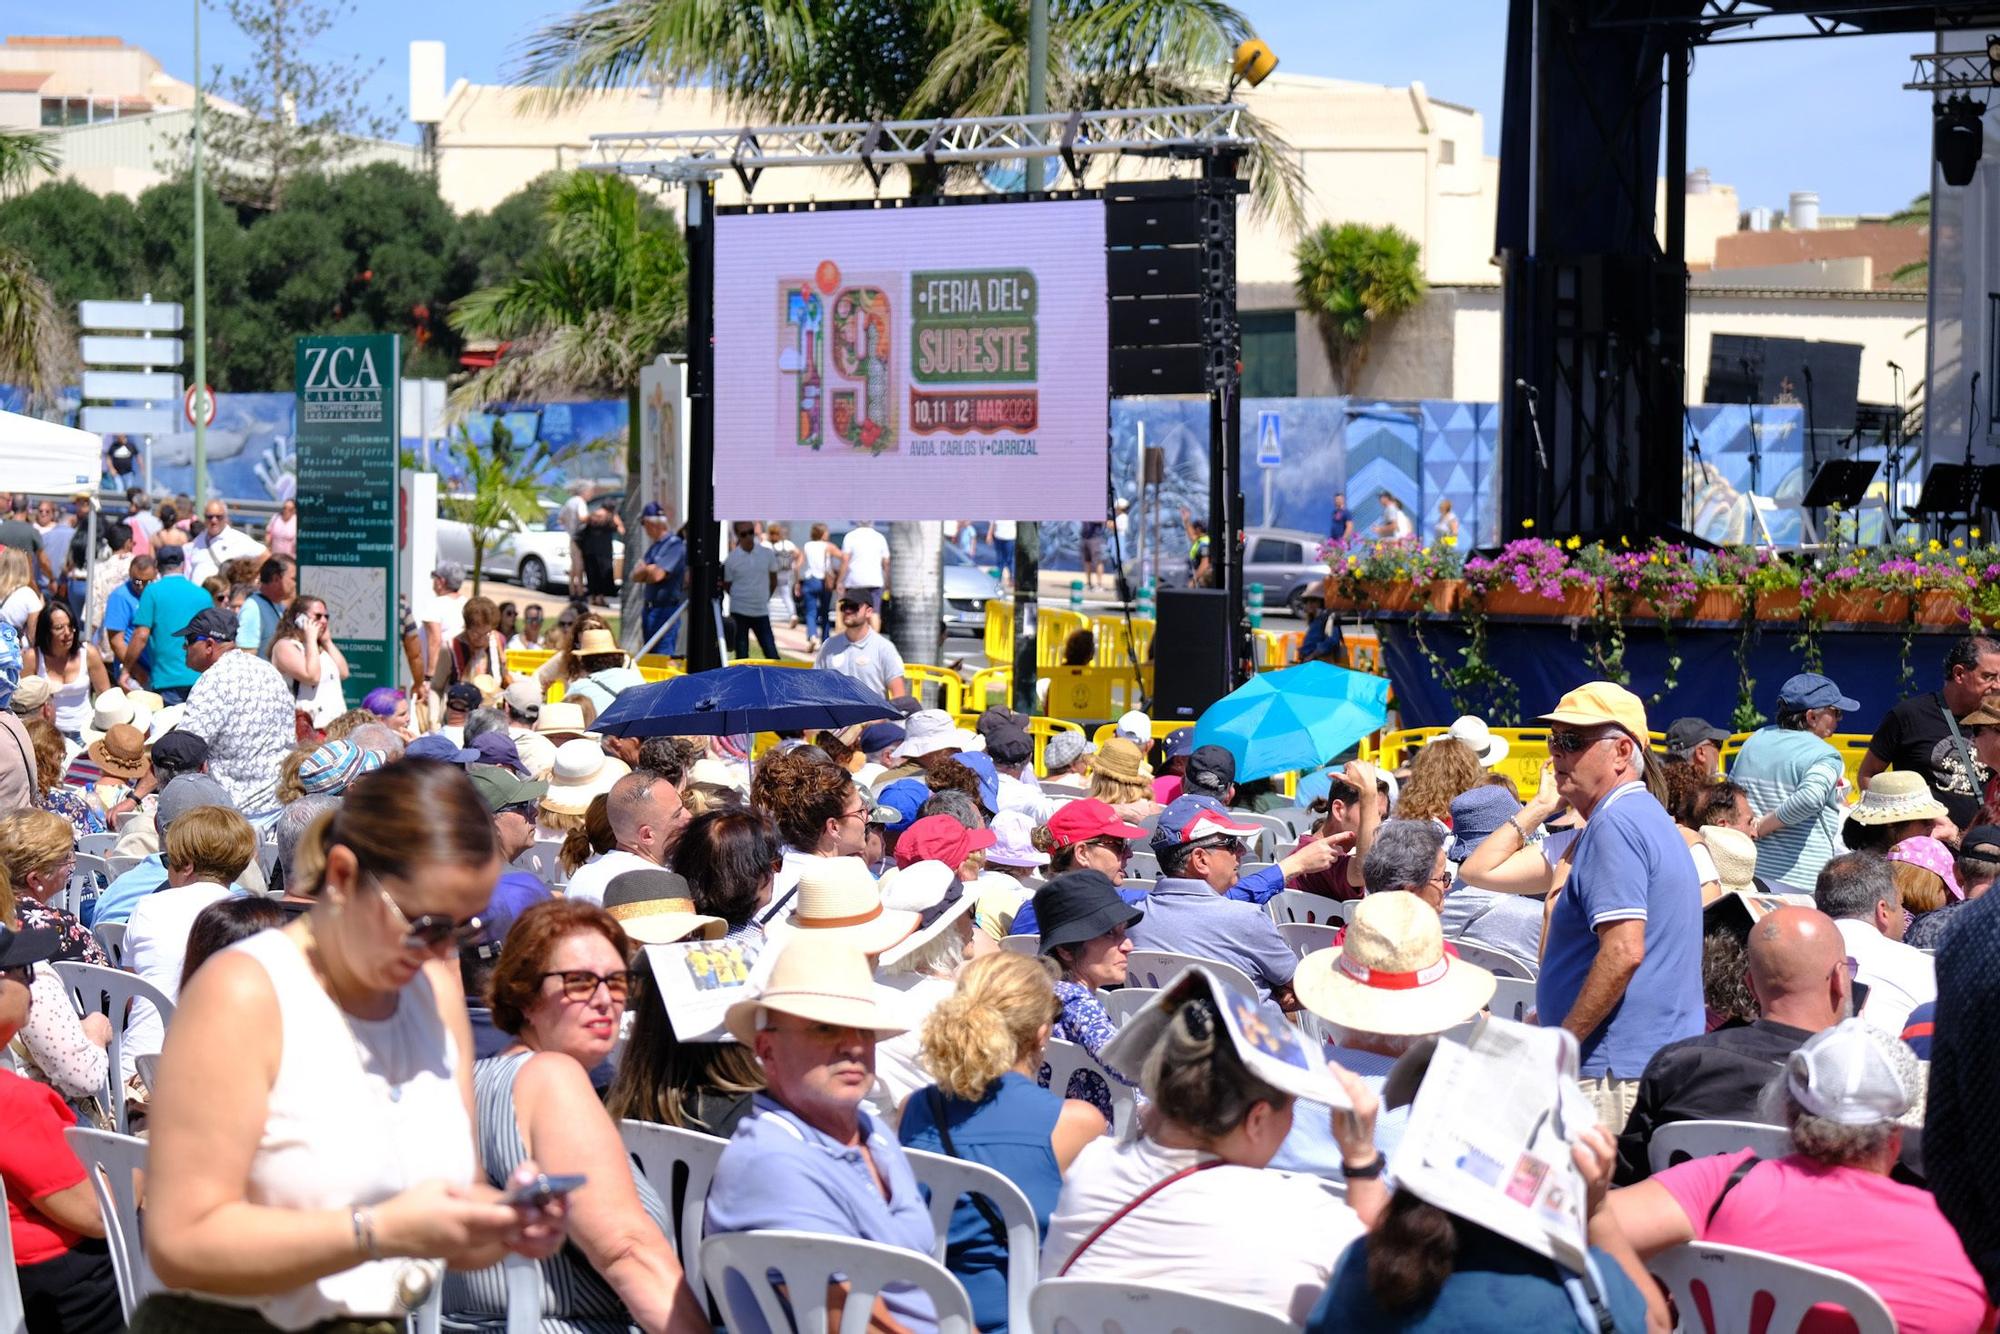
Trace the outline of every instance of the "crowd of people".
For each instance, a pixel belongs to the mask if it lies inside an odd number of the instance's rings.
[[[751,737],[611,735],[597,720],[642,678],[602,614],[586,606],[557,626],[467,594],[459,570],[440,568],[426,620],[404,625],[413,688],[348,699],[346,663],[290,552],[252,550],[213,504],[197,537],[134,548],[141,514],[99,528],[123,560],[88,644],[31,570],[0,606],[0,1095],[11,1118],[0,1170],[30,1332],[124,1328],[98,1199],[64,1129],[130,1123],[146,1138],[142,1246],[158,1285],[130,1319],[133,1330],[375,1330],[430,1302],[447,1330],[501,1330],[518,1292],[502,1260],[533,1263],[544,1330],[708,1330],[756,1275],[697,1299],[674,1227],[684,1202],[627,1155],[619,1123],[649,1121],[724,1139],[702,1211],[705,1235],[797,1229],[932,1254],[938,1243],[911,1150],[965,1159],[1006,1176],[1034,1208],[1041,1272],[1199,1291],[1313,1330],[1392,1329],[1669,1328],[1647,1260],[1686,1241],[1720,1241],[1839,1270],[1869,1284],[1911,1334],[1983,1328],[2000,1281],[1990,1227],[2000,1176],[1977,1146],[1996,1090],[1981,1036],[1993,1000],[2000,864],[2000,642],[1973,635],[1953,645],[1939,688],[1892,709],[1851,786],[1832,737],[1859,707],[1826,675],[1795,675],[1723,772],[1721,728],[1681,718],[1656,746],[1643,702],[1619,684],[1586,682],[1541,714],[1551,755],[1531,793],[1500,773],[1508,739],[1471,716],[1388,768],[1345,756],[1282,791],[1222,748],[1127,713],[1100,747],[1000,707],[966,719],[924,705],[874,621],[888,561],[811,538],[789,566],[769,558],[785,535],[738,528],[737,634],[761,640],[789,577],[806,620],[837,608],[815,657],[882,697],[880,720],[754,746]],[[1532,1236],[1434,1189],[1403,1149],[1433,1048],[1488,1018],[1561,1030],[1577,1076],[1550,1096],[1563,1114],[1589,1262],[1572,1272]],[[984,1332],[1009,1328],[1007,1227],[971,1195],[953,1208],[943,1254]],[[1697,1119],[1763,1122],[1790,1151],[1657,1162],[1661,1128]],[[113,1017],[74,1003],[55,965],[117,963],[166,998]],[[935,1330],[938,1311],[918,1287],[875,1293],[871,1329]],[[1303,950],[1272,909],[1305,895],[1345,928]],[[1191,957],[1203,968],[1133,998],[1135,951]],[[200,541],[243,594],[217,598],[191,577]],[[1499,978],[1533,978],[1532,1003],[1502,1011]],[[18,552],[0,523],[0,585]]]

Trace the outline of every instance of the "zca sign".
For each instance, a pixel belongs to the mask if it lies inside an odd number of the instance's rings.
[[[378,349],[344,342],[329,345],[301,341],[298,358],[306,373],[300,387],[302,409],[309,414],[304,420],[327,422],[380,420],[385,404],[382,378],[376,362]]]

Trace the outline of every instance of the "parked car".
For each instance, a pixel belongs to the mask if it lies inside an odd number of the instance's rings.
[[[1321,583],[1328,573],[1328,567],[1318,554],[1323,537],[1309,532],[1275,528],[1248,528],[1245,534],[1244,583],[1264,585],[1264,604],[1269,608],[1286,607],[1294,616],[1303,615],[1303,598],[1307,592]]]
[[[568,536],[559,527],[553,530],[510,521],[497,533],[484,552],[479,574],[517,582],[528,591],[543,592],[570,585],[570,546]],[[473,557],[470,529],[463,522],[439,516],[437,531],[439,559],[458,562],[471,572]],[[614,567],[623,570],[623,542],[614,543]]]
[[[956,545],[946,544],[944,548],[944,623],[948,632],[959,629],[977,636],[983,635],[987,601],[1001,596],[1001,584],[987,569],[978,565]]]

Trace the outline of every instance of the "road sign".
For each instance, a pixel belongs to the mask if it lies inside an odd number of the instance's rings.
[[[112,407],[87,405],[82,408],[80,425],[84,430],[103,434],[150,435],[167,434],[175,431],[177,415],[169,405],[156,408],[130,407]]]
[[[86,365],[122,367],[139,366],[152,367],[179,365],[184,359],[183,344],[180,338],[151,338],[95,335],[85,335],[79,339],[82,359]]]
[[[196,424],[198,410],[202,413],[200,424],[204,426],[212,426],[216,420],[217,404],[213,388],[208,386],[189,386],[183,397],[183,415],[190,425]]]
[[[145,403],[153,402],[170,403],[182,397],[182,378],[178,373],[104,370],[85,370],[82,375],[82,397],[91,400],[129,400]]]
[[[1257,462],[1260,467],[1275,468],[1282,464],[1281,415],[1278,410],[1260,410],[1258,416],[1258,443]]]
[[[86,300],[79,303],[79,324],[83,329],[167,333],[179,332],[184,326],[182,306],[178,303],[164,302]]]

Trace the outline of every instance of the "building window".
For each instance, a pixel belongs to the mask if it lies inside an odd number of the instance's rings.
[[[1455,161],[1455,141],[1450,139],[1441,139],[1439,149],[1439,165],[1453,165]]]
[[[1295,311],[1244,311],[1239,315],[1243,365],[1241,392],[1244,397],[1291,397],[1297,394],[1297,344]]]

